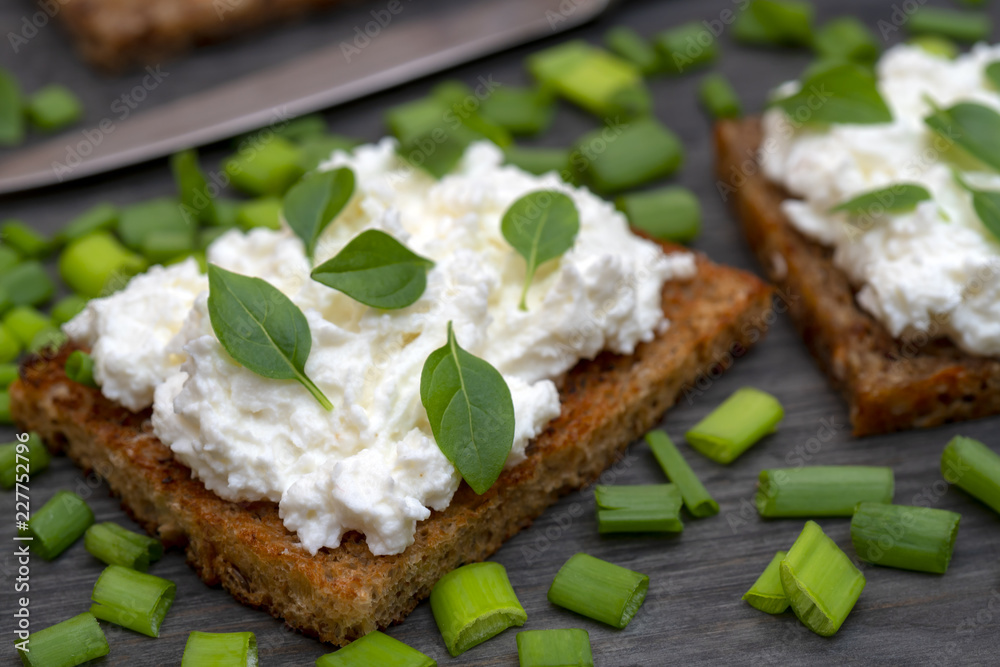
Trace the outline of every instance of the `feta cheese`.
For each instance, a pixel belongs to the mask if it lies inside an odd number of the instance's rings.
[[[982,224],[971,205],[971,196],[953,179],[953,164],[942,156],[949,142],[933,133],[923,121],[932,111],[928,98],[942,109],[964,100],[1000,110],[1000,97],[986,82],[983,71],[987,64],[1000,59],[1000,46],[981,45],[952,61],[933,56],[918,47],[901,45],[887,51],[877,66],[879,89],[894,114],[892,123],[873,125],[834,125],[825,130],[796,126],[777,108],[765,113],[761,158],[765,174],[798,198],[785,201],[781,207],[794,226],[804,234],[835,249],[833,259],[857,289],[857,301],[895,336],[946,336],[966,352],[988,356],[1000,356],[1000,244]],[[922,184],[932,195],[932,200],[921,203],[911,212],[865,216],[853,220],[843,213],[829,213],[830,208],[864,192],[904,182]],[[967,180],[984,189],[1000,190],[1000,174],[971,173]]]

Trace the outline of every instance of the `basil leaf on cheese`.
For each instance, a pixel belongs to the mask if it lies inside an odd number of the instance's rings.
[[[527,311],[526,296],[538,266],[548,261],[559,257],[572,247],[579,229],[579,214],[573,201],[565,194],[555,191],[542,190],[530,193],[514,202],[503,215],[500,228],[505,239],[526,260],[527,266],[525,282],[521,297],[520,308]]]
[[[816,68],[802,80],[800,89],[789,96],[777,100],[772,103],[781,109],[792,119],[800,123],[873,124],[892,122],[892,113],[877,89],[875,76],[868,68],[847,62]]]
[[[970,102],[961,102],[946,109],[937,109],[924,119],[926,124],[947,141],[958,146],[983,163],[995,170],[1000,171],[1000,114],[988,107]]]
[[[270,379],[299,381],[326,410],[332,410],[332,405],[319,388],[306,376],[305,367],[311,348],[311,334],[305,315],[287,296],[262,279],[237,274],[210,264],[208,268],[209,287],[208,310],[213,329],[221,344],[235,361],[257,374]]]
[[[899,183],[863,193],[830,209],[830,212],[845,212],[854,215],[907,212],[914,209],[919,203],[932,198],[927,189],[919,185],[906,183]]]
[[[426,411],[436,443],[477,495],[485,493],[500,476],[513,443],[514,433],[514,409],[510,391],[501,374],[487,362],[462,349],[457,342],[450,321],[447,330],[447,343],[430,354],[422,370],[420,389],[421,401]]]
[[[342,167],[330,171],[317,173],[307,176],[294,185],[285,195],[283,205],[283,213],[286,221],[297,236],[302,239],[309,257],[313,256],[318,238],[322,232],[344,208],[352,196],[355,186],[355,176],[350,168]]]
[[[996,241],[1000,241],[1000,191],[982,190],[971,187],[956,171],[954,176],[959,185],[971,194],[973,206],[977,216]]]
[[[426,272],[434,266],[434,262],[414,253],[390,235],[378,230],[368,230],[361,233],[346,245],[337,255],[314,269],[310,275],[316,281],[340,291],[363,304],[380,309],[397,309],[407,307],[419,299],[426,289]]]

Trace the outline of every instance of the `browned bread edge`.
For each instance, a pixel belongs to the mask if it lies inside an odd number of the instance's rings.
[[[221,584],[240,601],[266,610],[306,633],[339,645],[404,618],[443,575],[461,564],[485,559],[565,493],[590,483],[623,452],[628,443],[649,429],[699,374],[742,354],[763,332],[760,322],[771,305],[772,289],[750,274],[714,264],[699,256],[696,278],[666,283],[662,305],[673,326],[629,357],[605,353],[590,361],[581,362],[568,374],[561,389],[562,412],[529,447],[527,461],[503,473],[496,485],[479,497],[463,483],[450,506],[418,525],[415,543],[401,555],[373,557],[359,534],[348,533],[339,549],[323,549],[314,557],[305,552],[281,523],[275,503],[231,503],[206,490],[152,433],[149,410],[135,414],[105,399],[100,392],[68,381],[63,370],[68,347],[49,358],[35,357],[23,364],[20,378],[11,388],[11,408],[19,427],[38,431],[53,448],[65,450],[78,464],[103,476],[131,516],[170,545],[185,545],[189,563],[207,584]]]

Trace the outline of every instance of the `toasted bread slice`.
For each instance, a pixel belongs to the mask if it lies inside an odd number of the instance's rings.
[[[854,434],[859,436],[933,426],[1000,413],[1000,360],[967,354],[943,337],[935,337],[933,330],[901,340],[895,338],[877,321],[858,306],[848,277],[833,264],[832,250],[806,238],[794,228],[779,206],[790,195],[765,177],[755,161],[762,134],[759,118],[719,122],[715,131],[719,185],[737,213],[750,244],[771,280],[784,292],[786,305],[813,356],[847,397]]]
[[[37,430],[54,450],[64,450],[81,466],[102,475],[137,522],[169,545],[186,545],[188,561],[207,584],[221,584],[244,603],[265,609],[305,633],[339,645],[403,619],[426,596],[440,576],[465,563],[485,559],[562,495],[590,483],[623,452],[628,443],[653,426],[681,392],[720,360],[740,355],[759,335],[753,324],[771,307],[771,288],[752,275],[698,258],[698,273],[692,280],[667,282],[663,294],[663,308],[673,325],[664,333],[627,356],[604,353],[571,369],[561,387],[562,412],[528,448],[526,461],[504,472],[495,485],[479,497],[463,482],[449,507],[418,524],[415,543],[398,556],[372,556],[360,534],[348,533],[340,547],[309,555],[283,526],[275,503],[230,503],[207,491],[152,433],[149,410],[136,414],[105,399],[100,392],[69,381],[63,369],[69,346],[49,358],[33,357],[22,366],[20,379],[10,388],[12,412],[21,428]]]

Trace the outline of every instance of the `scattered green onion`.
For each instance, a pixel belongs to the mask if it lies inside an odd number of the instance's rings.
[[[701,104],[708,112],[713,119],[736,118],[742,116],[742,105],[736,92],[728,80],[721,73],[713,73],[704,77],[700,83],[698,93]]]
[[[93,512],[80,496],[72,492],[63,490],[58,492],[36,512],[29,518],[27,530],[21,531],[22,534],[31,538],[30,544],[31,550],[45,560],[53,560],[76,541],[94,521]]]
[[[387,667],[436,667],[436,661],[413,648],[379,631],[372,631],[335,652],[322,656],[316,660],[316,667],[367,667],[377,665]]]
[[[109,565],[97,579],[91,597],[93,603],[89,611],[99,619],[113,623],[151,637],[158,637],[160,626],[175,597],[176,587],[174,583],[162,578],[117,565]]]
[[[0,227],[0,234],[5,244],[23,256],[29,258],[41,258],[50,252],[52,245],[50,240],[21,221],[9,220]]]
[[[808,466],[804,467],[762,470],[759,476],[759,483],[754,502],[761,517],[772,518],[852,516],[856,505],[861,502],[891,503],[894,492],[894,477],[892,469],[887,467],[855,466]]]
[[[708,65],[717,59],[719,51],[716,37],[701,22],[694,22],[661,32],[653,38],[659,53],[662,66],[666,71],[675,74],[681,74],[693,68]]]
[[[422,168],[436,178],[441,178],[457,164],[468,145],[477,135],[460,123],[445,124],[445,115],[453,113],[443,101],[434,97],[429,97],[392,108],[386,113],[386,122],[391,132],[399,141],[398,153],[412,165]]]
[[[988,15],[978,12],[971,12],[932,7],[919,7],[910,14],[906,26],[909,32],[916,35],[935,35],[961,42],[973,42],[985,40],[989,37],[992,30],[992,22]]]
[[[13,424],[13,421],[10,408],[10,397],[9,390],[2,390],[0,393],[0,424],[8,425]]]
[[[548,592],[549,602],[620,629],[625,628],[635,615],[645,599],[649,583],[648,576],[596,558],[584,553],[578,553],[571,557],[558,572]]]
[[[258,663],[257,641],[253,632],[213,633],[193,631],[189,635],[182,658],[181,667],[257,667]]]
[[[296,118],[287,122],[282,126],[274,129],[276,135],[295,144],[305,144],[325,136],[328,129],[326,121],[321,114],[310,114]]]
[[[617,26],[606,32],[604,36],[604,43],[611,52],[635,65],[642,73],[648,75],[656,72],[661,66],[661,62],[656,50],[649,42],[633,30],[625,26]]]
[[[666,433],[657,430],[647,433],[645,438],[664,473],[677,488],[689,513],[696,518],[702,518],[718,514],[719,506],[709,493]]]
[[[91,355],[81,350],[74,350],[67,358],[65,365],[65,372],[68,378],[72,381],[85,386],[93,388],[97,387],[93,374],[93,368],[94,362]]]
[[[822,58],[848,60],[864,64],[874,63],[879,58],[880,48],[877,39],[868,27],[857,18],[849,16],[844,16],[830,21],[823,25],[816,33],[813,45],[818,55]]]
[[[195,230],[195,221],[186,217],[179,200],[169,197],[164,197],[140,202],[124,208],[121,212],[117,227],[118,235],[125,246],[136,251],[142,250],[148,236],[157,232],[170,231],[186,231],[193,238]]]
[[[328,161],[335,151],[341,151],[349,153],[357,146],[358,142],[352,139],[338,135],[328,134],[311,140],[304,144],[298,145],[302,155],[300,163],[307,172],[316,169],[321,163]]]
[[[14,487],[18,477],[23,474],[33,476],[47,468],[50,463],[50,455],[41,438],[36,432],[30,432],[25,442],[18,441],[0,446],[0,486],[7,490]]]
[[[6,313],[3,318],[3,324],[16,338],[22,346],[28,346],[39,332],[52,327],[51,319],[37,310],[29,306],[17,306]]]
[[[224,165],[225,172],[229,176],[234,187],[251,195],[281,195],[304,174],[305,169],[301,166],[302,156],[301,150],[293,144],[279,136],[275,136],[268,141],[246,142],[239,152],[228,159]]]
[[[955,436],[945,448],[941,460],[941,472],[947,482],[956,485],[1000,514],[1000,456],[977,440],[961,436]]]
[[[513,165],[531,174],[539,175],[553,171],[561,174],[568,171],[570,153],[567,149],[525,147],[512,145],[505,149],[506,163]]]
[[[218,215],[216,209],[215,200],[211,193],[207,180],[199,164],[197,151],[189,149],[172,155],[170,159],[170,164],[173,175],[178,188],[181,210],[187,219],[206,224],[218,224]]]
[[[54,351],[59,349],[68,340],[68,336],[57,327],[51,325],[36,333],[27,347],[28,353],[37,354],[47,351]]]
[[[662,188],[619,196],[615,201],[616,208],[626,214],[631,226],[658,240],[685,243],[692,241],[700,234],[702,219],[701,206],[696,196],[689,190],[681,186],[669,186]]]
[[[19,356],[23,346],[14,334],[5,326],[0,323],[0,362],[5,363],[13,361]]]
[[[542,87],[526,88],[499,87],[483,100],[478,113],[484,118],[516,135],[532,135],[540,133],[550,126],[555,109],[552,92]]]
[[[117,278],[134,275],[144,270],[147,266],[146,260],[123,246],[114,236],[107,232],[96,232],[70,243],[62,253],[59,259],[59,271],[66,284],[77,293],[89,298],[101,296],[114,289]]]
[[[7,146],[14,146],[23,142],[26,133],[24,107],[24,101],[20,86],[15,77],[7,70],[0,68],[0,145]]]
[[[77,97],[68,89],[60,85],[54,84],[45,87],[29,97],[25,109],[28,118],[37,128],[48,132],[57,130],[72,124],[79,120],[83,114],[83,108]]]
[[[910,44],[919,47],[929,54],[950,60],[955,58],[959,52],[959,47],[952,41],[936,35],[917,35],[906,41]]]
[[[97,231],[112,231],[119,222],[120,211],[117,207],[109,203],[102,203],[89,209],[72,220],[56,235],[56,239],[59,243],[63,243],[75,240]]]
[[[31,634],[28,640],[28,651],[18,650],[23,664],[27,667],[74,667],[109,654],[109,646],[105,636],[95,617],[89,613],[83,613],[57,624]]]
[[[595,499],[597,507],[598,530],[601,534],[628,532],[683,532],[683,524],[679,516],[682,500],[680,490],[673,484],[657,484],[655,485],[623,485],[607,486],[599,485],[595,487]]]
[[[759,390],[747,387],[738,390],[685,434],[686,439],[695,449],[718,463],[729,464],[766,435],[773,432],[784,415],[784,410],[776,398]]]
[[[0,389],[6,389],[18,378],[19,372],[18,364],[6,362],[8,363],[0,363]]]
[[[52,321],[55,326],[61,326],[75,317],[86,308],[88,300],[78,295],[70,295],[56,302],[52,307],[49,314]]]
[[[851,538],[856,552],[861,560],[889,567],[942,574],[947,571],[953,552],[961,515],[954,512],[939,509],[868,502],[859,503],[851,522]]]
[[[86,550],[103,562],[109,565],[118,565],[144,572],[148,569],[150,563],[159,560],[163,554],[162,543],[158,540],[126,529],[112,522],[106,522],[91,525],[85,533],[84,540]]]
[[[769,46],[809,46],[813,41],[813,21],[814,9],[811,3],[793,0],[752,0],[747,9],[737,14],[733,27],[734,38],[741,43]]]
[[[528,618],[511,585],[504,567],[494,561],[465,565],[452,571],[439,580],[432,590],[430,597],[431,610],[446,646],[453,657],[495,636],[509,627],[523,625]]]
[[[865,586],[865,578],[848,557],[830,538],[825,535],[819,525],[809,520],[780,565],[780,577],[785,594],[798,618],[812,631],[822,636],[831,636],[837,632],[851,611]]]
[[[574,166],[588,185],[600,193],[609,194],[636,187],[673,173],[680,167],[683,161],[683,149],[678,136],[652,118],[643,118],[631,122],[626,128],[600,129],[586,135],[577,142],[574,152]]]
[[[780,574],[780,563],[788,553],[784,551],[778,551],[763,572],[757,579],[749,590],[741,598],[754,608],[769,614],[778,614],[784,612],[790,604],[782,586]]]
[[[0,287],[9,297],[10,302],[14,305],[38,305],[46,302],[51,299],[55,291],[55,283],[50,277],[41,263],[33,259],[19,264],[0,276]]]
[[[0,245],[0,275],[4,274],[21,262],[21,256],[17,251],[5,245]]]
[[[281,214],[283,206],[282,199],[275,197],[262,197],[241,204],[237,209],[236,222],[239,227],[245,230],[261,227],[277,230],[281,228]]]
[[[241,202],[235,200],[224,198],[215,199],[216,214],[216,218],[213,224],[217,227],[227,229],[237,226],[237,215],[239,208]]]
[[[593,667],[594,663],[588,632],[582,629],[551,629],[549,630],[533,630],[518,632],[516,638],[520,667]]]
[[[204,251],[217,239],[231,230],[225,227],[210,227],[199,230],[197,245],[198,250]]]
[[[196,239],[188,229],[164,229],[152,231],[144,237],[139,250],[152,264],[161,264],[182,255],[187,255],[195,249]]]

